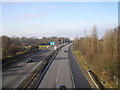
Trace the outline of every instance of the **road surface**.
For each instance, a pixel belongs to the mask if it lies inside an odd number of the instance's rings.
[[[46,50],[40,51],[36,53],[32,54],[32,55],[27,57],[28,59],[28,57],[32,59],[33,61],[34,62],[26,63],[26,59],[25,59],[21,60],[21,61],[14,64],[12,64],[8,66],[3,66],[2,81],[2,88],[15,88],[21,81],[22,83],[22,80],[30,74],[37,66],[38,65],[40,64],[42,60],[46,60],[45,59],[53,50],[53,48],[49,48]]]
[[[68,51],[69,45],[64,46],[61,50],[60,50],[58,54],[55,58],[50,67],[46,73],[38,88],[59,88],[59,85],[64,85],[68,88],[73,88],[74,86],[72,79],[70,65],[68,55],[68,53],[63,51],[66,50]]]
[[[59,51],[59,52],[57,56],[55,58],[50,67],[46,73],[43,79],[38,87],[39,88],[59,88],[60,85],[65,85],[67,89],[68,88],[87,88],[92,89],[92,88],[89,83],[84,74],[82,71],[82,70],[79,66],[76,60],[75,59],[70,46],[71,46],[70,44],[65,46]],[[64,51],[66,50],[67,52]]]
[[[60,85],[64,85],[68,88],[91,88],[91,87],[82,70],[79,66],[79,65],[75,59],[72,51],[70,47],[71,46],[70,44],[65,46],[58,52],[58,53],[45,75],[43,79],[38,87],[39,88],[59,88]],[[53,50],[53,48],[49,48],[51,49],[47,49],[47,50],[35,53],[29,57],[33,59],[33,62],[29,63],[26,63],[24,59],[19,62],[9,66],[6,68],[3,67],[2,81],[2,87],[5,88],[15,88],[21,82],[26,77],[40,64],[42,60],[46,60],[45,59]],[[67,52],[64,51],[66,50]]]
[[[72,51],[71,46],[69,49],[69,55],[70,63],[72,71],[73,76],[74,78],[73,77],[74,80],[75,88],[83,88],[92,89],[92,88],[85,76],[81,68],[76,60]]]

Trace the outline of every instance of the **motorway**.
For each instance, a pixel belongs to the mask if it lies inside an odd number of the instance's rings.
[[[6,65],[5,64],[2,68],[3,70],[2,75],[2,88],[14,88],[28,76],[41,62],[42,60],[46,60],[45,59],[53,50],[53,48],[48,48],[48,49],[40,51],[37,52],[29,55],[25,58],[14,64]],[[34,61],[32,62],[28,63],[27,64],[25,60],[28,58],[30,58]]]
[[[68,50],[69,46],[68,44],[67,46],[65,46],[61,49],[56,57],[52,63],[46,74],[43,79],[39,87],[37,88],[59,88],[59,84],[60,86],[61,84],[66,86],[68,88],[73,88],[74,86],[72,79],[70,66],[68,57],[68,53],[66,52],[64,52],[64,50]]]
[[[69,45],[64,46],[59,52],[57,56],[56,56],[48,70],[45,75],[43,79],[38,87],[39,88],[59,88],[60,85],[63,85],[67,87],[65,88],[91,88],[91,87],[88,81],[83,73],[81,68],[79,66],[75,59],[69,44]],[[64,51],[66,50],[67,52]]]
[[[75,58],[71,49],[71,44],[67,44],[69,45],[64,46],[58,53],[50,66],[42,80],[39,85],[38,88],[59,88],[60,85],[65,85],[67,89],[68,88],[92,88],[81,69]],[[48,49],[31,54],[27,56],[27,57],[14,64],[13,64],[3,67],[2,79],[2,88],[14,88],[18,86],[33,70],[40,64],[42,60],[45,60],[48,55],[55,49],[52,48],[48,48]],[[28,58],[32,58],[33,62],[28,63],[27,64],[25,60],[29,57],[28,56],[30,57]],[[67,52],[64,51],[66,50]]]
[[[73,77],[74,80],[75,88],[82,88],[80,89],[85,88],[86,88],[91,90],[92,88],[90,84],[84,74],[81,67],[80,66],[76,60],[72,51],[71,46],[69,49],[69,58],[72,71],[73,76],[74,78]]]

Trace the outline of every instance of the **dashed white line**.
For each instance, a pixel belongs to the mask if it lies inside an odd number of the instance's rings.
[[[11,69],[7,72],[3,72],[2,75],[4,74],[8,74],[15,70],[16,69],[18,69],[16,67]]]
[[[15,87],[16,89],[25,79],[26,77],[27,79],[28,75],[29,75],[33,72],[33,70],[36,70],[34,69],[38,67],[37,66],[41,64],[43,62],[41,62],[35,67],[31,72],[31,73],[27,74],[25,78],[20,81]]]
[[[57,83],[57,79],[56,77],[56,81]]]

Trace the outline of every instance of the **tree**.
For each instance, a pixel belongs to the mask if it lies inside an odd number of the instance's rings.
[[[10,38],[6,36],[2,36],[2,54],[4,59],[9,53],[11,43]]]
[[[74,40],[74,49],[78,50],[77,49],[79,48],[79,43],[78,45],[79,41],[78,37],[75,37]]]
[[[92,31],[91,44],[91,49],[93,54],[97,53],[97,49],[98,45],[96,44],[98,43],[97,40],[98,42],[97,30],[96,26],[94,24]]]

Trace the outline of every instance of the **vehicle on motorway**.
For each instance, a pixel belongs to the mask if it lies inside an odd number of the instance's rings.
[[[27,64],[28,62],[32,62],[32,59],[31,58],[27,58],[26,60]]]
[[[64,50],[64,52],[67,52],[67,50]]]
[[[59,88],[59,90],[66,90],[66,86],[64,85],[60,85]]]

